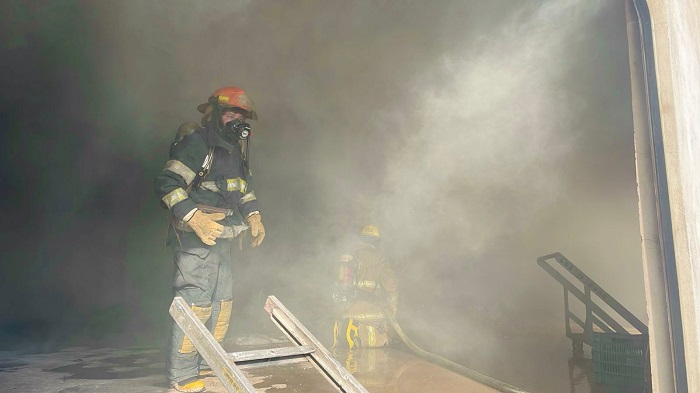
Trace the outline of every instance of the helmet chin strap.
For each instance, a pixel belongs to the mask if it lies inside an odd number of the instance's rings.
[[[221,109],[218,104],[219,96],[213,96],[209,98],[209,102],[212,106],[212,116],[214,120],[217,133],[222,131],[224,126],[221,117]]]

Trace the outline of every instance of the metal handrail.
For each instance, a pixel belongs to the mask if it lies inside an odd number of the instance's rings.
[[[577,349],[577,343],[584,343],[591,345],[592,335],[594,326],[607,333],[615,333],[627,335],[631,335],[629,331],[593,301],[592,294],[594,294],[609,306],[628,323],[643,335],[648,336],[648,327],[636,317],[613,297],[585,274],[569,260],[559,252],[539,257],[537,261],[538,265],[561,284],[564,290],[566,334],[573,341],[575,353]],[[569,292],[577,298],[584,304],[586,312],[585,321],[580,320],[569,308]],[[583,292],[568,279],[556,270],[548,261],[553,259],[585,286]],[[582,334],[573,333],[570,324],[572,320],[584,329]],[[582,351],[582,346],[577,350]]]

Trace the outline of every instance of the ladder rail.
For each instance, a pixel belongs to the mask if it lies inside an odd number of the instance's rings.
[[[272,320],[296,346],[226,353],[210,332],[196,316],[189,305],[180,297],[175,297],[170,307],[170,314],[214,372],[229,393],[256,393],[255,389],[241,370],[250,368],[272,366],[304,362],[310,362],[319,372],[339,393],[368,393],[355,377],[336,360],[332,356],[328,351],[288,309],[274,296],[269,296],[265,308]]]
[[[287,335],[289,339],[299,345],[306,345],[314,347],[315,351],[307,355],[313,364],[340,392],[351,393],[369,393],[353,375],[336,360],[330,353],[292,313],[274,296],[269,296],[265,305],[265,309],[274,323]]]
[[[229,393],[256,393],[255,389],[242,372],[214,338],[211,333],[197,317],[189,306],[182,297],[175,297],[170,307],[170,314],[193,344],[199,353],[207,362],[210,367]]]

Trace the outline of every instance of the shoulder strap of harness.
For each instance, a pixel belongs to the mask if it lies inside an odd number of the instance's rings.
[[[187,192],[194,188],[195,189],[199,187],[209,173],[212,165],[214,154],[214,147],[209,146],[208,139],[204,133],[204,129],[199,129],[198,132],[202,137],[207,145],[208,149],[208,154],[206,155],[201,167],[197,172],[195,177],[188,187],[186,191]]]

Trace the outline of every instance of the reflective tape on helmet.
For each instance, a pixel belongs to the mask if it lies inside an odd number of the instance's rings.
[[[176,204],[184,200],[188,199],[188,196],[185,190],[181,188],[177,188],[166,195],[161,199],[166,205],[170,209]]]
[[[248,193],[247,193],[241,198],[240,202],[241,204],[245,203],[250,202],[257,199],[253,191],[252,191]]]
[[[247,182],[239,177],[234,179],[225,179],[225,190],[223,190],[218,186],[216,181],[203,181],[199,188],[205,189],[216,192],[223,191],[228,192],[239,191],[245,194],[247,187]]]
[[[196,175],[197,174],[181,162],[177,160],[169,160],[166,164],[164,170],[168,170],[182,177],[187,186],[192,182]]]

